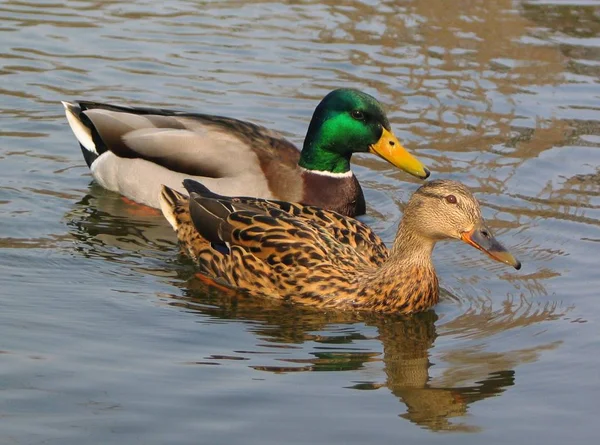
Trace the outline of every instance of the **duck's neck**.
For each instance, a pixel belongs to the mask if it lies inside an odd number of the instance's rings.
[[[399,231],[387,261],[378,269],[361,278],[358,284],[358,294],[357,303],[364,303],[369,309],[402,313],[412,313],[426,310],[436,304],[439,298],[439,289],[438,280],[431,259],[431,254],[436,241],[418,235],[409,230],[401,223]],[[363,299],[359,298],[362,293]]]
[[[315,171],[323,173],[338,174],[348,174],[350,167],[351,152],[343,154],[338,153],[331,148],[332,143],[321,137],[317,138],[311,137],[309,132],[303,146],[298,164],[302,167],[307,170]]]
[[[345,215],[354,216],[365,214],[365,203],[363,193],[358,182],[350,169],[350,160],[352,152],[341,154],[336,145],[335,137],[331,134],[323,135],[320,130],[315,132],[313,128],[314,118],[309,128],[298,163],[301,171],[304,187],[302,201],[303,203],[321,207],[338,212]]]
[[[409,225],[405,223],[406,217],[400,223],[390,254],[390,260],[406,262],[413,264],[427,266],[433,268],[432,261],[432,252],[435,245],[436,241],[418,234]]]
[[[365,201],[363,193],[358,181],[351,171],[344,173],[330,173],[311,170],[307,170],[301,167],[300,169],[303,187],[301,202],[308,205],[311,205],[335,211],[344,215],[351,216],[361,215],[365,213]]]

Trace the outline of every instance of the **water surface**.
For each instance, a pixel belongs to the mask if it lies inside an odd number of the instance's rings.
[[[1,1],[0,252],[0,438],[1,444],[163,443],[251,444],[474,443],[580,443],[596,441],[600,358],[598,253],[600,248],[600,3],[591,1],[447,1],[358,2],[178,1],[168,2],[35,2]],[[490,224],[525,265],[516,272],[457,242],[438,245],[434,258],[446,298],[432,312],[413,317],[350,316],[232,297],[207,288],[193,276],[193,265],[179,254],[174,237],[161,215],[149,213],[94,184],[64,117],[59,100],[86,99],[214,113],[246,119],[278,129],[296,143],[302,142],[313,108],[328,91],[339,86],[359,88],[381,99],[397,136],[439,176],[460,180],[475,190]],[[357,156],[353,167],[365,189],[369,210],[364,220],[391,242],[405,202],[419,182],[374,157]]]

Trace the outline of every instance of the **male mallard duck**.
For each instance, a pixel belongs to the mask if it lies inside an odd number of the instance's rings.
[[[478,202],[465,186],[455,181],[437,180],[425,184],[412,195],[405,209],[392,249],[388,250],[380,238],[363,223],[337,213],[310,206],[251,198],[233,198],[216,195],[197,182],[187,180],[184,184],[190,194],[189,198],[164,186],[160,198],[163,213],[176,232],[183,247],[197,262],[201,273],[215,282],[256,295],[279,298],[320,307],[404,313],[412,313],[426,310],[437,303],[439,294],[438,281],[431,258],[435,242],[445,239],[459,239],[483,251],[493,258],[519,269],[520,264],[494,237],[482,218]]]
[[[380,103],[369,95],[353,89],[338,89],[328,94],[315,109],[301,152],[290,142],[277,133],[261,126],[231,118],[159,109],[124,107],[84,101],[72,103],[63,102],[69,124],[79,142],[85,159],[95,179],[104,187],[145,205],[159,208],[158,199],[161,183],[180,191],[183,178],[193,178],[217,193],[228,196],[251,196],[315,205],[353,216],[365,213],[365,201],[360,185],[350,169],[350,159],[353,153],[368,152],[377,154],[394,165],[419,178],[427,178],[430,172],[403,148],[391,130],[390,124]]]

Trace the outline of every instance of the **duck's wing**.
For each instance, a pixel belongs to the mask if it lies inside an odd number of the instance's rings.
[[[73,103],[63,103],[69,123],[80,144],[86,160],[95,178],[105,187],[147,204],[157,207],[160,184],[165,184],[178,189],[184,177],[192,177],[205,183],[218,192],[227,195],[250,194],[265,197],[278,196],[272,188],[289,189],[291,194],[301,195],[297,163],[300,153],[295,146],[279,134],[264,127],[247,122],[224,117],[160,109],[125,107],[93,102],[81,101]]]
[[[211,198],[230,207],[239,209],[242,204],[247,208],[261,209],[272,217],[277,218],[284,214],[298,218],[325,231],[342,245],[348,246],[355,250],[355,254],[374,266],[379,265],[388,258],[388,250],[383,241],[373,230],[363,223],[353,218],[345,216],[335,212],[316,207],[282,201],[262,199],[250,197],[224,197],[210,190],[202,184],[188,179],[183,182],[188,192],[204,198]]]
[[[218,195],[208,191],[204,195],[191,191],[189,197],[163,185],[160,198],[163,214],[177,233],[179,239],[184,248],[191,257],[198,260],[209,246],[220,254],[229,254],[232,246],[238,246],[254,253],[261,259],[265,259],[265,248],[274,247],[267,244],[261,246],[262,241],[274,235],[282,244],[294,240],[298,230],[283,233],[293,225],[294,217],[277,209],[266,209],[248,202],[243,203],[236,199]],[[318,244],[318,234],[312,233],[312,244]],[[304,223],[308,231],[316,232],[310,224]],[[277,212],[276,216],[271,215],[270,211]],[[210,251],[208,258],[216,252]]]
[[[374,263],[350,242],[345,244],[338,231],[316,221],[324,221],[319,215],[317,219],[295,216],[293,211],[283,203],[271,203],[265,200],[222,197],[207,191],[191,192],[189,198],[164,186],[161,196],[163,213],[176,231],[183,248],[196,262],[201,273],[222,284],[258,295],[269,296],[316,305],[326,305],[333,294],[339,297],[348,293],[348,284],[357,272],[373,267]]]

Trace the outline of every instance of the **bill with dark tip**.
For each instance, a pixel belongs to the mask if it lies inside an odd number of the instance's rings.
[[[482,224],[467,232],[462,233],[461,238],[464,242],[482,251],[495,260],[509,265],[518,270],[521,268],[521,262],[514,257],[494,236],[490,230],[486,226]]]

